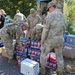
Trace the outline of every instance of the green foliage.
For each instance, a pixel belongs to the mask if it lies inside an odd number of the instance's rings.
[[[65,5],[64,3],[65,7],[64,5],[65,9],[64,7],[65,12],[63,13],[65,13],[66,21],[66,28],[69,33],[74,34],[75,34],[75,0],[65,0]]]
[[[36,0],[0,0],[0,9],[4,9],[7,14],[8,15],[9,15],[13,18],[15,14],[17,9],[18,9],[26,16],[28,16],[30,11],[30,8],[35,8],[36,10]]]

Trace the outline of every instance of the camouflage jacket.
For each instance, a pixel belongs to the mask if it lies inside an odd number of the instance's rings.
[[[3,27],[0,31],[0,36],[2,40],[3,38],[3,42],[5,40],[13,39],[13,35],[15,35],[17,37],[15,38],[18,43],[20,39],[20,37],[22,34],[22,30],[20,26],[17,25],[19,24],[11,23],[13,24],[8,24],[8,25]]]
[[[58,42],[58,44],[63,42],[63,34],[65,30],[65,19],[62,13],[57,9],[47,15],[45,19],[46,22],[43,29],[42,36],[41,40],[44,41],[45,41],[45,44],[47,41],[47,44],[53,43],[54,45],[54,43],[57,44]]]
[[[32,31],[33,39],[37,40],[41,40],[42,31],[43,27],[37,24],[33,29]]]
[[[23,23],[27,21],[26,17],[21,13],[17,13],[14,17],[14,22],[19,23]]]
[[[30,14],[27,18],[28,23],[29,27],[29,31],[33,31],[32,30],[36,24],[37,24],[41,22],[41,19],[39,15],[35,15],[33,18]]]

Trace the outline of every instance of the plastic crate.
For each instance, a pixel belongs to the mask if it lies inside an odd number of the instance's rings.
[[[75,45],[75,35],[66,35],[66,43],[70,44]]]

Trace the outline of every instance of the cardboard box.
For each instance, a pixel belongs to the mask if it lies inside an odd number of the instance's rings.
[[[64,46],[63,56],[65,56],[65,57],[74,59],[75,57],[75,48],[73,48],[70,46]]]
[[[5,47],[2,47],[2,56],[4,57],[8,57],[6,52]]]
[[[0,48],[0,55],[2,52],[2,48]]]
[[[35,65],[37,70],[36,73],[40,74],[39,73],[39,63],[30,59],[26,58],[25,61],[30,62],[30,63]]]
[[[21,73],[25,75],[38,75],[39,74],[39,70],[38,66],[39,68],[38,62],[32,61],[34,60],[26,59],[22,61],[21,64]]]

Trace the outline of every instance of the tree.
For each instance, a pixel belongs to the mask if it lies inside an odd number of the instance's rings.
[[[75,22],[75,0],[65,0],[64,7],[64,12],[66,19],[66,28],[69,33],[74,34],[75,34],[75,24],[74,26]]]
[[[26,15],[24,16],[28,16],[30,11],[30,8],[35,8],[36,10],[36,0],[0,0],[0,9],[4,9],[6,11],[7,15],[9,15],[13,18],[17,9],[18,9],[24,14]]]

